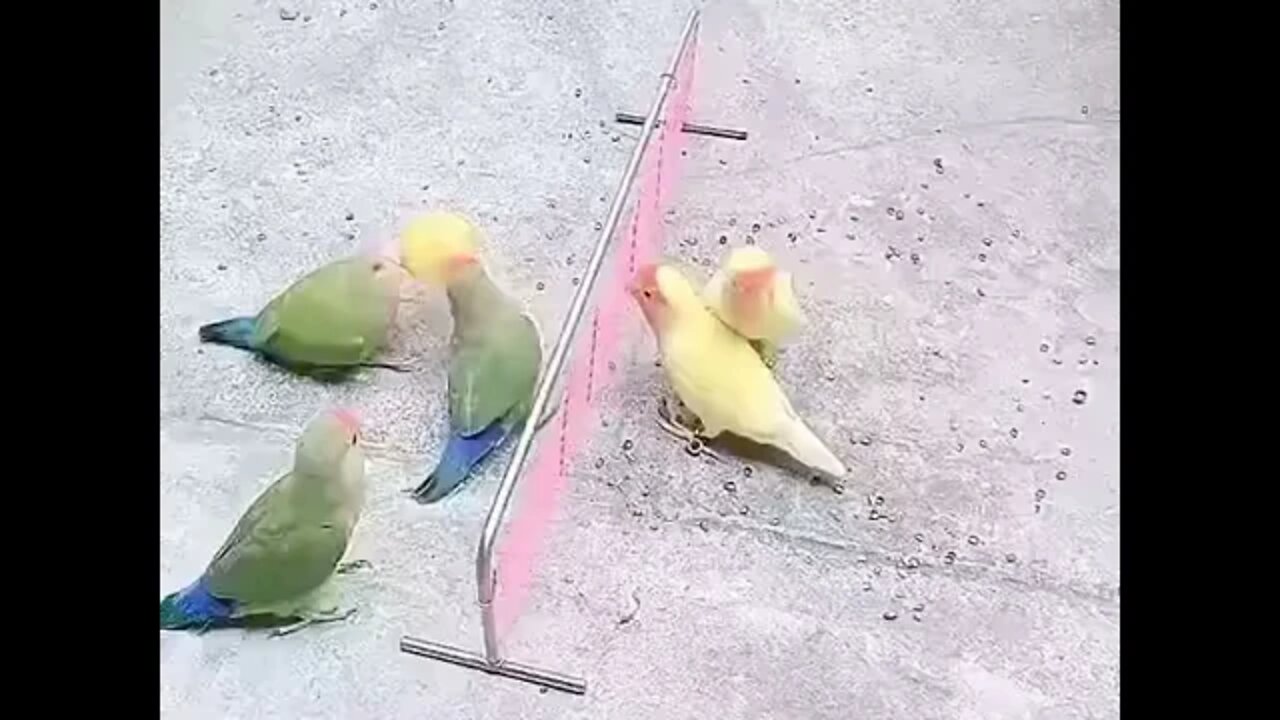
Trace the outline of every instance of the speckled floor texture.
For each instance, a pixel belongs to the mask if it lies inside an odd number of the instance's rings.
[[[160,634],[161,716],[175,718],[582,718],[726,718],[964,720],[1119,717],[1119,2],[723,0],[703,7],[693,120],[749,130],[749,142],[691,137],[682,194],[667,222],[667,251],[707,277],[723,251],[752,237],[790,269],[812,323],[784,352],[778,374],[798,410],[851,468],[843,494],[758,460],[689,457],[652,420],[665,385],[652,338],[635,317],[620,360],[620,383],[600,401],[602,424],[577,462],[527,610],[505,645],[511,658],[585,676],[589,693],[570,696],[400,653],[402,633],[480,648],[473,568],[475,542],[509,450],[447,503],[423,508],[398,493],[428,471],[443,437],[447,307],[431,293],[398,327],[393,353],[418,358],[415,373],[368,372],[338,387],[292,377],[234,350],[197,343],[199,324],[255,310],[307,269],[391,236],[411,213],[442,206],[468,213],[484,227],[494,273],[526,302],[548,334],[558,328],[639,129],[612,123],[615,111],[645,112],[691,5],[685,1],[162,2],[161,190],[160,594],[198,575],[248,503],[287,465],[301,424],[331,403],[359,406],[371,441],[369,500],[351,551],[375,567],[343,580],[356,617],[279,639],[241,630]]]

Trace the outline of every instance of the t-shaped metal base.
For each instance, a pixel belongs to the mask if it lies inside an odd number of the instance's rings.
[[[430,641],[404,636],[400,643],[401,651],[411,654],[446,662],[495,675],[506,677],[577,695],[583,695],[586,691],[586,680],[506,660],[491,663],[481,655],[454,647]]]

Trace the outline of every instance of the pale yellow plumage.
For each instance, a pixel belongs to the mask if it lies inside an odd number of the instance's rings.
[[[748,341],[716,318],[681,272],[669,266],[643,268],[633,292],[657,336],[666,372],[680,400],[702,421],[708,439],[727,431],[760,443],[778,447],[806,465],[840,478],[847,471],[842,462],[819,440],[798,416],[766,365]]]
[[[795,297],[790,273],[779,269],[771,257],[763,250],[755,246],[747,246],[733,249],[705,286],[702,293],[704,303],[727,325],[748,339],[755,340],[776,348],[804,324],[805,317]],[[769,272],[768,280],[753,293],[743,289],[734,279],[746,273]]]

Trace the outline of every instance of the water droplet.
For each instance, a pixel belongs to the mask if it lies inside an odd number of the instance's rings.
[[[948,565],[954,564],[956,560],[957,556],[954,551],[948,551],[944,557],[944,562]]]
[[[982,242],[985,246],[990,247],[991,247],[993,243],[992,239],[988,237],[989,238],[983,238]]]
[[[737,219],[731,217],[728,222],[729,227],[736,227],[737,223]]]
[[[761,230],[761,225],[758,223],[753,223],[751,229],[753,233],[759,233]]]
[[[917,215],[923,216],[925,213],[925,209],[922,207],[917,207],[916,210]]]
[[[629,452],[633,449],[634,445],[633,441],[630,439],[625,439],[622,445],[622,450],[625,452]]]
[[[912,263],[916,265],[919,265],[921,261],[920,254],[913,252],[910,256]]]
[[[891,610],[887,610],[882,615],[883,619],[887,621],[892,621],[898,619],[898,614]]]
[[[731,493],[735,493],[737,488],[735,482],[731,480],[723,482],[723,487],[725,491]]]
[[[220,263],[217,266],[217,270],[221,271],[225,271],[228,267],[224,264]]]
[[[1023,410],[1025,410],[1023,403],[1018,403],[1015,407],[1016,411],[1020,413],[1025,411]]]
[[[905,564],[908,569],[918,569],[920,566],[920,560],[916,557],[912,556],[907,559]]]
[[[1016,439],[1019,435],[1019,430],[1016,428],[1011,428],[1009,432],[1010,437]]]
[[[981,439],[980,441],[979,439],[979,446],[984,449],[986,449],[989,447],[988,443],[985,439]]]
[[[698,527],[704,532],[708,532],[708,524],[707,520],[703,519],[698,521]]]
[[[282,21],[295,21],[299,16],[299,11],[293,9],[281,8],[279,10],[279,16]]]
[[[571,280],[571,284],[576,287],[580,282],[580,278],[579,278],[575,276]]]
[[[1055,474],[1055,478],[1059,481],[1065,481],[1067,478],[1067,474],[1064,470],[1060,470]]]
[[[1087,392],[1082,389],[1078,389],[1073,393],[1072,400],[1073,403],[1079,405],[1083,405],[1087,399]]]
[[[1065,447],[1065,446],[1060,449],[1060,454],[1064,456],[1069,456],[1073,453],[1070,447]]]
[[[541,291],[545,289],[545,282],[543,281],[538,281],[535,286],[538,291]]]
[[[594,463],[595,469],[600,469],[604,467],[605,462],[604,458],[597,458]]]
[[[1096,338],[1093,336],[1086,336],[1085,341],[1086,345],[1092,346],[1096,345]]]
[[[739,510],[739,514],[743,516],[744,516],[748,515],[749,511],[749,507],[744,505]]]
[[[905,215],[904,210],[899,209],[895,212],[894,216],[896,220],[900,221],[904,219]]]
[[[887,209],[887,214],[890,218],[891,217],[895,216],[895,208],[891,206],[890,205]]]
[[[1046,498],[1047,492],[1043,489],[1037,489],[1035,492],[1035,498],[1037,502],[1041,501]]]
[[[1089,113],[1089,106],[1087,105],[1082,105],[1081,108],[1081,114],[1087,116]]]
[[[1046,342],[1042,342],[1039,347],[1040,353],[1047,353],[1050,349],[1050,345]]]
[[[723,245],[727,244],[728,240],[727,236],[725,235],[721,235],[718,239],[719,244]]]
[[[984,253],[979,253],[977,257],[980,262],[986,262],[988,256]]]
[[[582,88],[578,87],[580,88],[575,88],[574,93],[575,98],[579,98],[581,97],[583,92]]]
[[[267,239],[267,235],[264,233],[260,233],[257,235],[257,239],[260,243],[261,242],[265,241]]]
[[[1015,563],[1017,559],[1015,554],[1011,553],[1007,553],[1005,556],[1005,561],[1008,563]]]
[[[980,540],[978,536],[974,535],[970,535],[967,539],[968,545],[975,546],[979,544]]]

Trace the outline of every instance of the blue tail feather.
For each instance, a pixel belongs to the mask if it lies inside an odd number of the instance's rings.
[[[226,624],[232,621],[236,605],[233,601],[216,597],[208,590],[205,579],[202,577],[182,590],[167,596],[160,603],[160,629],[179,630],[193,628],[207,628]]]
[[[204,325],[199,328],[199,337],[202,342],[206,342],[231,346],[250,351],[257,351],[258,349],[254,342],[256,323],[256,318],[250,317],[238,317]]]
[[[518,428],[500,419],[474,435],[464,436],[455,432],[451,434],[436,467],[424,482],[414,490],[414,497],[423,504],[434,503],[448,496],[469,479],[473,470]]]

